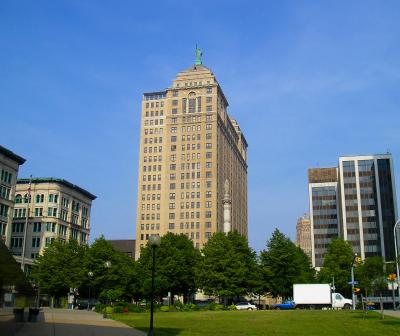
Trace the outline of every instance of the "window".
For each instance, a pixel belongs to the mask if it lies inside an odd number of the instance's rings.
[[[21,194],[17,194],[15,197],[15,203],[19,204],[22,203],[22,198]]]
[[[171,230],[175,229],[175,223],[169,223],[168,229],[169,228]]]
[[[44,194],[40,194],[36,195],[36,203],[43,203],[44,201]]]
[[[0,204],[0,216],[7,217],[8,217],[8,214],[9,206],[2,204]]]
[[[55,208],[49,207],[48,210],[48,216],[52,217],[56,217],[57,215],[57,208]]]
[[[7,223],[6,225],[6,223],[0,223],[0,234],[1,236],[5,236],[6,232]]]
[[[12,233],[20,233],[24,232],[24,223],[12,223]]]
[[[177,108],[172,108],[171,113],[173,114],[177,114]]]
[[[176,99],[172,100],[172,106],[178,106],[178,101],[179,100]]]
[[[67,221],[67,217],[68,213],[66,210],[62,209],[60,213],[60,218],[65,221]]]
[[[33,232],[41,232],[41,222],[34,222],[33,225]]]
[[[211,103],[212,101],[212,97],[206,97],[206,103]]]
[[[53,237],[46,237],[45,240],[45,247],[47,247],[51,245],[51,243],[56,239]]]
[[[208,93],[212,93],[212,88],[210,87],[208,87],[206,92]]]
[[[22,248],[23,242],[23,238],[19,238],[19,237],[17,238],[11,238],[11,248]]]
[[[189,108],[188,113],[192,113],[196,112],[196,99],[192,98],[189,98]]]
[[[50,223],[46,223],[46,231],[49,232],[53,232],[53,234],[56,230],[56,223],[48,222]]]
[[[41,217],[43,214],[43,208],[35,208],[35,217]]]
[[[40,237],[33,237],[32,240],[32,248],[39,248],[40,246]]]

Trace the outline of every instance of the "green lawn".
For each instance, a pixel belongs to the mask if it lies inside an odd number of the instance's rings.
[[[373,312],[364,313],[356,311],[296,311],[211,311],[189,312],[158,312],[154,314],[155,336],[177,336],[196,335],[218,336],[223,335],[236,336],[251,335],[249,336],[268,335],[305,335],[309,336],[316,335],[328,336],[333,335],[346,336],[400,335],[400,319],[387,317],[381,320],[379,313]],[[140,330],[148,331],[149,319],[149,313],[130,313],[128,314],[113,314],[113,318]]]

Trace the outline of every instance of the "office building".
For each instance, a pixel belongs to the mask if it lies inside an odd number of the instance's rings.
[[[311,262],[312,256],[311,231],[311,223],[308,214],[305,214],[299,218],[298,219],[296,227],[296,245],[299,246],[310,259]]]
[[[231,228],[247,237],[247,142],[237,121],[228,114],[228,102],[215,76],[210,69],[202,65],[198,57],[196,64],[178,74],[170,87],[163,91],[143,93],[141,123],[136,232],[136,258],[139,258],[140,250],[152,234],[164,235],[168,232],[187,235],[193,242],[195,247],[201,248],[214,232],[223,231],[223,203],[225,181],[228,180],[231,199]]]
[[[16,187],[15,204],[13,215],[12,229],[9,248],[19,262],[23,259],[25,259],[27,264],[31,263],[47,247],[57,238],[63,240],[75,239],[81,244],[87,244],[89,240],[90,228],[90,214],[92,201],[97,197],[82,188],[63,179],[51,178],[34,178],[32,179],[18,179]],[[22,254],[25,248],[24,258],[22,259]],[[23,241],[26,234],[26,242]],[[26,222],[29,224],[25,227]]]
[[[309,169],[310,212],[313,250],[312,255],[313,265],[317,267],[322,266],[324,255],[332,239],[336,237],[341,237],[351,245],[354,253],[356,253],[363,259],[373,256],[382,256],[385,261],[393,261],[395,257],[393,231],[394,225],[398,217],[396,192],[392,157],[391,154],[369,155],[339,157],[339,168],[317,169]],[[325,171],[324,177],[320,174]]]
[[[26,160],[4,147],[0,146],[0,222],[0,238],[8,247],[10,242],[11,230],[12,217],[14,205],[14,201],[15,189],[19,168]]]
[[[340,181],[340,193],[342,214],[341,219],[341,227],[342,237],[352,245],[354,252],[359,254],[362,259],[372,256],[381,256],[387,261],[393,261],[395,257],[393,230],[397,218],[397,204],[392,155],[388,154],[381,155],[359,156],[340,157],[339,161]]]
[[[312,256],[311,260],[314,267],[321,267],[323,264],[324,257],[332,240],[339,236],[339,225],[338,196],[337,192],[338,184],[338,168],[316,168],[308,170],[309,192],[310,215],[311,233]]]

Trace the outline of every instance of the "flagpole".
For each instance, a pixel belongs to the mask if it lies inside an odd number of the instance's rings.
[[[25,257],[26,243],[28,227],[28,221],[30,209],[29,204],[30,206],[31,196],[31,191],[32,175],[30,175],[28,190],[27,204],[26,211],[26,215],[24,229],[24,234],[23,247],[21,259],[21,269],[24,273],[25,271]]]

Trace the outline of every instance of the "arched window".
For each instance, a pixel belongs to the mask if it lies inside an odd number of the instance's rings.
[[[25,194],[24,197],[24,203],[29,203],[27,202],[31,203],[31,195],[27,194]]]
[[[15,203],[22,203],[22,198],[21,194],[17,194],[15,197]]]

